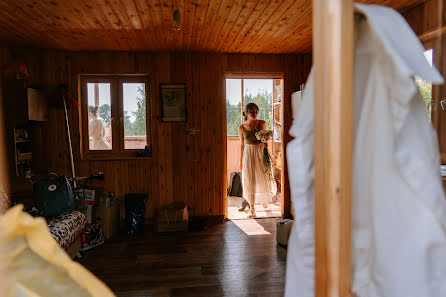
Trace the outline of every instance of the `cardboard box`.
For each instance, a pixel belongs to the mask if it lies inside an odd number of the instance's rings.
[[[175,202],[166,207],[158,209],[157,213],[156,228],[157,232],[164,232],[187,231],[188,229],[188,218],[189,218],[186,204],[183,202]]]
[[[101,225],[103,233],[105,239],[108,239],[115,235],[119,232],[120,226],[120,206],[119,202],[112,204],[108,207],[96,207],[96,223]]]

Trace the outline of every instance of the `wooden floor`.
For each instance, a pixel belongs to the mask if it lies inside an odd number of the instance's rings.
[[[228,218],[232,220],[243,219],[247,219],[249,216],[249,212],[247,208],[245,211],[238,211],[238,209],[242,204],[243,198],[241,197],[228,196]],[[267,208],[262,207],[262,205],[258,204],[255,206],[256,210],[256,218],[280,218],[282,217],[281,213],[281,209],[280,202],[274,203],[269,203]]]
[[[145,232],[132,239],[127,239],[124,234],[87,252],[79,261],[109,286],[117,296],[128,297],[206,296],[251,297],[268,297],[283,296],[285,273],[286,249],[276,245],[275,236],[276,222],[280,219],[263,219],[229,221],[209,228],[204,231],[192,231],[185,233],[167,233],[161,234]]]

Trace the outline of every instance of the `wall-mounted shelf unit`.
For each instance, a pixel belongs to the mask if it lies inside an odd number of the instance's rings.
[[[31,141],[28,128],[22,127],[15,127],[14,130],[14,143],[15,167],[16,175],[25,178],[31,178],[32,158],[32,139]]]

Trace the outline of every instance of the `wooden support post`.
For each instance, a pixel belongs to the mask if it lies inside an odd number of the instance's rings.
[[[6,124],[4,114],[9,111],[4,110],[3,97],[3,76],[0,72],[0,215],[7,208],[9,207],[9,197],[11,189],[10,170],[8,163],[8,151],[7,153],[8,138],[6,134]],[[2,59],[3,52],[0,48],[0,64],[4,64],[7,62]]]
[[[94,98],[95,106],[98,107],[98,111],[97,115],[99,116],[99,85],[98,83],[94,83]]]
[[[314,120],[315,208],[315,255],[316,259],[315,270],[315,297],[342,297],[351,296],[351,208],[352,178],[353,98],[353,46],[354,38],[353,27],[354,23],[353,0],[313,0],[313,60],[315,68],[315,82],[314,86],[315,98]]]

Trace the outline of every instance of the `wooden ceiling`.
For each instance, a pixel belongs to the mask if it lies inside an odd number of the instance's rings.
[[[0,0],[0,40],[4,44],[69,50],[73,51],[92,50],[179,51],[196,51],[238,53],[303,53],[311,51],[312,37],[311,0],[176,0],[181,14],[181,31],[173,30],[173,13],[175,0],[15,0]],[[422,0],[365,0],[359,2],[383,4],[401,11],[424,1]]]

